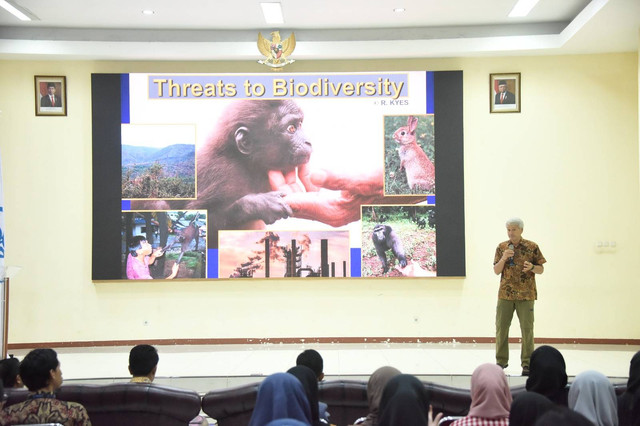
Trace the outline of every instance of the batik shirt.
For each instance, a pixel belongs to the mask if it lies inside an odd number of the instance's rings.
[[[543,265],[546,261],[537,244],[529,240],[521,239],[517,246],[514,247],[513,265],[507,260],[502,271],[498,296],[499,299],[510,300],[537,300],[537,292],[534,272],[522,272],[525,260],[537,265]],[[499,244],[496,250],[494,260],[494,265],[498,263],[511,242],[508,240]]]
[[[0,424],[5,425],[47,423],[59,423],[65,426],[92,426],[86,409],[81,404],[57,400],[53,394],[47,394],[37,393],[29,397],[26,401],[3,408],[0,412]]]

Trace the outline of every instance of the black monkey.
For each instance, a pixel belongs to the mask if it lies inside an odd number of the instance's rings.
[[[430,228],[435,228],[436,224],[436,213],[435,209],[430,209],[427,211],[428,219],[428,223]]]
[[[416,220],[416,222],[418,229],[424,229],[426,226],[426,221],[424,217],[417,217]]]
[[[374,228],[372,235],[372,239],[378,256],[383,265],[383,273],[388,272],[389,268],[387,262],[386,251],[391,249],[393,253],[403,268],[408,264],[405,256],[403,247],[401,241],[391,227],[387,225],[377,224]]]
[[[192,201],[170,201],[160,204],[151,202],[132,202],[132,208],[208,210],[208,248],[216,248],[218,244],[217,231],[223,229],[258,229],[292,214],[291,208],[283,201],[284,193],[271,190],[267,172],[275,170],[287,173],[308,162],[313,148],[302,130],[304,114],[293,100],[258,100],[248,99],[234,102],[222,113],[214,132],[197,151],[197,199]]]

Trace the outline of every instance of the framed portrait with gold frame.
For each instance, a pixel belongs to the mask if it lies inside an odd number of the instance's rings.
[[[490,113],[519,113],[521,110],[521,73],[498,73],[490,75]]]
[[[66,76],[34,76],[35,88],[35,108],[36,116],[67,116],[67,110],[66,81]]]

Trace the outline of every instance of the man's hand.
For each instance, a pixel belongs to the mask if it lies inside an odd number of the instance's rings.
[[[506,249],[503,253],[501,261],[507,262],[509,258],[513,257],[515,253],[516,252],[512,249]]]

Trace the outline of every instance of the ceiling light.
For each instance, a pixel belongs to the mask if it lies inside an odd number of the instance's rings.
[[[263,3],[260,3],[263,12],[264,18],[266,23],[271,24],[280,24],[284,23],[284,20],[282,12],[281,4],[272,2],[267,2]]]
[[[147,15],[153,15],[155,12],[152,10],[142,10],[142,14]]]
[[[518,1],[513,8],[507,17],[523,17],[528,15],[531,10],[535,7],[539,0],[518,0]]]
[[[394,8],[393,11],[397,13],[401,13],[405,12],[406,9],[404,8]]]
[[[0,0],[0,6],[19,19],[23,21],[32,21],[31,17],[28,16],[16,6],[12,4],[5,0]]]

